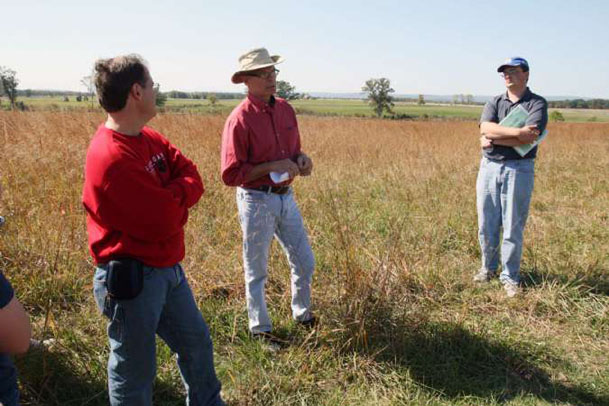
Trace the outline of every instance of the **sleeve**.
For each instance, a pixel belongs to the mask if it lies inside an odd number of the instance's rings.
[[[5,277],[1,271],[0,273],[0,309],[6,307],[14,297],[14,292],[10,283]]]
[[[244,183],[244,180],[253,168],[252,164],[248,163],[248,156],[249,144],[248,129],[242,121],[236,118],[229,117],[225,125],[222,136],[221,159],[221,176],[224,183],[229,186],[238,186]]]
[[[295,160],[302,152],[302,150],[300,132],[298,122],[295,111],[294,110],[291,105],[287,104],[290,110],[293,122],[294,122],[294,127],[296,131],[295,152]]]
[[[188,208],[194,206],[199,200],[204,192],[204,186],[202,180],[195,164],[181,153],[182,152],[166,140],[168,165],[171,173],[171,181],[166,185],[179,200]]]
[[[497,104],[494,99],[485,104],[480,120],[480,124],[484,122],[489,122],[498,123],[499,121],[498,119]]]
[[[548,115],[547,100],[541,98],[534,103],[529,112],[529,117],[528,117],[525,125],[536,125],[540,132],[544,131],[547,125],[548,119]]]
[[[87,207],[113,229],[122,231],[138,239],[145,241],[161,241],[179,232],[187,221],[188,213],[186,205],[174,195],[174,191],[161,185],[147,172],[143,166],[133,161],[124,161],[109,169],[101,191],[97,195],[97,207]]]

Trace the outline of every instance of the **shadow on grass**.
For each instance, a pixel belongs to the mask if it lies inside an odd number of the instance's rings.
[[[495,340],[472,333],[459,325],[446,323],[410,322],[398,323],[392,322],[390,327],[378,325],[369,327],[369,343],[375,343],[365,351],[373,356],[379,361],[407,369],[414,381],[450,400],[456,401],[467,396],[474,396],[490,401],[506,402],[518,396],[531,395],[549,402],[568,402],[579,405],[590,405],[609,404],[609,397],[599,397],[581,387],[554,381],[545,370],[537,365],[544,364],[561,371],[568,367],[564,362],[525,344],[508,344],[499,337]]]
[[[83,405],[92,406],[109,404],[107,389],[105,356],[102,364],[95,360],[88,369],[83,360],[75,359],[68,354],[54,350],[36,349],[16,359],[19,376],[22,405],[41,406],[60,406]],[[166,405],[184,405],[184,395],[180,392],[180,388],[156,380],[154,388],[154,403]]]
[[[532,287],[539,286],[545,283],[558,283],[562,285],[575,287],[583,291],[595,294],[609,296],[609,270],[602,267],[598,267],[590,269],[583,270],[572,275],[565,275],[543,272],[536,268],[524,269],[521,272],[521,276],[522,284],[526,287]]]

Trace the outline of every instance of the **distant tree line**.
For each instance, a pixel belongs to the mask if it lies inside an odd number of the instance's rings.
[[[244,97],[244,93],[228,92],[189,92],[173,90],[162,94],[168,98],[179,99],[201,99],[214,100],[214,105],[216,100],[239,99]],[[293,86],[288,82],[279,80],[277,83],[277,95],[282,98],[289,100],[301,98],[311,98],[308,95],[297,93],[294,86]]]
[[[17,89],[17,95],[21,97],[56,97],[71,96],[75,97],[79,95],[84,96],[86,93],[75,91],[46,90],[26,89]]]
[[[396,102],[416,103],[418,104],[419,99],[418,98],[402,97],[393,97],[393,100]]]
[[[177,91],[162,92],[166,97],[180,99],[207,99],[210,95],[214,95],[218,99],[229,99],[242,98],[244,93],[225,93],[203,92],[191,92]],[[17,95],[21,97],[75,97],[80,96],[84,98],[88,95],[90,98],[90,92],[67,91],[55,90],[17,89]]]
[[[452,104],[465,104],[469,105],[478,104],[485,104],[483,103],[479,103],[475,102],[474,97],[472,94],[456,94],[452,96]]]
[[[211,95],[215,96],[216,99],[237,99],[243,97],[243,93],[221,92],[186,92],[182,91],[172,90],[173,91],[163,92],[163,94],[169,98],[180,99],[207,99]]]
[[[567,108],[590,109],[609,109],[609,99],[592,99],[588,100],[580,99],[574,99],[570,100],[550,101],[548,103],[549,107],[554,108]]]

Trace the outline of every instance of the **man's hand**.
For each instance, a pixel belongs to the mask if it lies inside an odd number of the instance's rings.
[[[518,140],[526,144],[529,144],[533,142],[539,136],[540,132],[536,125],[529,125],[524,127],[519,130]]]
[[[481,148],[485,149],[490,148],[493,146],[492,141],[484,135],[480,137],[480,144]]]
[[[297,163],[300,173],[301,176],[308,176],[312,173],[313,165],[312,161],[306,154],[302,153],[297,158]]]
[[[300,174],[300,170],[298,165],[289,159],[285,159],[281,160],[272,162],[272,171],[281,173],[286,172],[289,174],[290,179]]]

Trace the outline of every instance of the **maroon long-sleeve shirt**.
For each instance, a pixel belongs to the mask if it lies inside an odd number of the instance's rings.
[[[83,203],[87,213],[87,225],[90,251],[95,263],[105,263],[114,258],[133,257],[150,266],[161,267],[171,266],[183,259],[185,252],[183,227],[188,219],[188,211],[200,198],[204,190],[203,184],[195,165],[160,134],[145,126],[137,137],[118,133],[101,125],[92,140],[87,153],[83,194]]]

